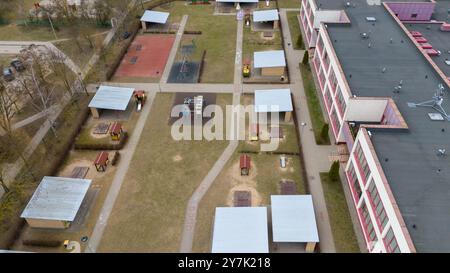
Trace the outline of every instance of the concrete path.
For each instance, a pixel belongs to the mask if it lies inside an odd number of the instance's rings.
[[[157,92],[156,90],[151,90],[148,94],[148,98],[143,108],[134,130],[126,146],[120,151],[121,155],[121,162],[117,170],[110,188],[97,221],[85,250],[88,253],[95,253],[99,245],[115,202],[118,196],[126,174],[142,133],[147,119],[149,115],[153,102]]]
[[[227,147],[195,191],[189,200],[187,205],[180,249],[180,253],[190,253],[192,250],[195,233],[195,229],[197,217],[198,206],[204,196],[234,153],[238,145],[238,138],[233,136],[235,132],[239,132],[239,123],[235,124],[235,119],[231,119],[230,139],[232,139]],[[233,105],[240,105],[240,96],[242,88],[241,68],[242,58],[243,25],[243,21],[238,21],[237,28],[236,54],[235,61],[234,82]]]
[[[183,15],[179,28],[177,32],[176,37],[169,55],[164,71],[160,80],[160,83],[167,83],[168,78],[173,64],[175,60],[177,53],[184,31],[188,19],[188,15]]]
[[[299,126],[298,130],[300,135],[304,158],[307,176],[307,180],[311,195],[313,196],[313,202],[316,214],[316,218],[319,234],[321,252],[336,252],[324,195],[319,173],[328,171],[331,165],[328,156],[336,152],[336,147],[332,145],[321,146],[316,144],[314,134],[312,130],[310,116],[307,104],[307,100],[304,89],[299,66],[305,51],[294,50],[292,46],[292,41],[285,9],[280,9],[280,20],[282,25],[286,52],[289,67],[291,92],[292,92],[296,103],[296,115],[299,124],[306,123],[306,126]]]

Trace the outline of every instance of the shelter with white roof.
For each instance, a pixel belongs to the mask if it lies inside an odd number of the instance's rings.
[[[254,69],[261,69],[261,76],[280,76],[284,75],[286,67],[286,61],[285,57],[284,50],[273,50],[269,51],[262,51],[254,52]]]
[[[290,89],[270,89],[268,90],[255,90],[254,97],[255,95],[254,104],[254,108],[256,113],[277,113],[284,114],[284,121],[287,122],[291,121],[292,117],[293,107]]]
[[[269,10],[259,10],[253,11],[253,22],[259,24],[271,24],[273,29],[278,28],[279,24],[279,17],[278,10],[276,9],[273,9]]]
[[[166,12],[162,12],[150,10],[146,10],[140,20],[141,20],[142,28],[145,32],[148,28],[148,24],[155,24],[164,25],[167,23],[170,13]]]
[[[268,231],[267,212],[267,207],[216,207],[213,235],[212,246],[212,253],[269,253]]]
[[[133,94],[135,88],[128,88],[109,86],[107,86],[101,85],[92,99],[88,107],[89,107],[94,118],[99,118],[99,109],[113,110],[118,111],[125,111],[127,108]]]
[[[306,252],[314,252],[315,246],[319,241],[318,233],[314,209],[311,195],[271,195],[271,201],[272,223],[273,242],[280,243],[306,243]]]
[[[46,228],[63,229],[68,228],[75,219],[78,212],[90,186],[92,180],[86,179],[79,179],[60,177],[44,177],[28,203],[20,217],[24,218],[31,227],[38,228]]]

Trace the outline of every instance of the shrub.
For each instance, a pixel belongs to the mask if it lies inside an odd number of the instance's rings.
[[[302,35],[298,35],[297,42],[296,42],[298,47],[301,48],[303,48],[303,40]]]
[[[120,158],[120,153],[121,152],[118,151],[114,152],[114,155],[112,161],[111,160],[112,166],[115,166],[118,162]]]
[[[123,148],[127,140],[128,136],[127,132],[124,132],[119,142],[113,143],[105,143],[99,142],[94,139],[85,141],[76,141],[75,144],[75,150],[119,150]]]
[[[335,182],[338,181],[339,181],[339,161],[334,161],[330,168],[328,175],[330,180]]]
[[[321,142],[325,143],[328,142],[329,136],[329,126],[326,122],[322,127],[320,135]]]
[[[309,54],[307,50],[306,49],[302,62],[302,64],[307,65],[309,62]]]

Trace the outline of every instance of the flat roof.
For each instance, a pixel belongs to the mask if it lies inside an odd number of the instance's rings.
[[[47,220],[69,221],[73,221],[91,184],[91,180],[87,179],[79,179],[60,177],[53,177],[45,176],[34,193],[24,210],[20,218],[42,219]]]
[[[231,3],[258,3],[259,0],[216,0],[216,2]]]
[[[264,51],[254,52],[254,67],[257,68],[261,68],[280,67],[284,67],[286,66],[285,55],[283,50],[274,50],[272,51]]]
[[[113,110],[119,110],[124,111],[127,107],[132,96],[135,88],[126,88],[120,87],[106,86],[102,85],[97,91],[95,95],[91,101],[89,107],[93,108]]]
[[[291,96],[291,89],[271,89],[267,90],[255,90],[255,104],[254,102],[255,108],[255,113],[268,112],[289,112],[293,111],[293,108]]]
[[[441,56],[432,56],[431,58],[447,77],[450,77],[450,65],[448,65],[444,62],[450,60],[450,55],[448,52],[450,49],[450,32],[444,32],[440,30],[441,24],[426,24],[422,23],[416,24],[410,24],[408,23],[404,25],[411,31],[417,31],[421,32],[422,36],[427,39],[429,44],[431,44],[434,49],[441,51]],[[449,3],[449,9],[450,7],[450,1]]]
[[[277,9],[274,9],[270,10],[261,10],[253,11],[253,21],[255,22],[259,22],[274,21],[279,20],[278,10]]]
[[[171,13],[166,12],[162,12],[150,10],[146,10],[141,18],[141,21],[152,23],[154,23],[165,24],[170,14]]]
[[[212,247],[212,253],[269,253],[268,236],[267,208],[265,207],[216,207]]]
[[[429,108],[409,108],[408,101],[417,103],[430,100],[440,83],[445,84],[392,17],[382,5],[369,5],[364,1],[357,3],[355,7],[345,8],[352,24],[327,24],[328,33],[352,93],[357,96],[382,97],[392,97],[409,127],[407,131],[403,130],[369,129],[372,135],[371,140],[412,239],[418,252],[450,252],[450,236],[448,236],[448,227],[450,223],[450,200],[447,195],[450,190],[450,157],[437,157],[437,149],[445,148],[450,152],[450,121],[431,121],[428,114],[437,112]],[[450,113],[449,91],[446,87],[443,106],[446,111]],[[393,93],[394,87],[403,81],[401,93]],[[344,5],[349,0],[335,0],[332,5]],[[377,19],[374,24],[365,20],[368,15]],[[360,35],[364,32],[369,33],[369,39],[363,40]],[[328,1],[316,0],[322,4],[322,9],[326,9]],[[383,74],[383,68],[387,68]]]
[[[311,195],[272,195],[271,198],[272,221],[273,239],[274,242],[297,242],[302,243],[315,242],[319,242],[319,239],[316,222],[313,204]]]

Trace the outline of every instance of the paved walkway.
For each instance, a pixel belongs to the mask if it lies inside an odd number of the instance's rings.
[[[304,158],[307,176],[307,180],[315,209],[320,241],[320,248],[321,252],[336,252],[327,209],[319,173],[328,171],[332,163],[327,159],[330,154],[336,153],[336,147],[333,145],[317,145],[315,141],[314,133],[311,126],[311,121],[307,103],[307,99],[305,94],[299,66],[305,51],[294,50],[292,46],[292,41],[290,33],[285,9],[280,9],[280,19],[283,30],[284,40],[290,74],[291,88],[296,104],[296,115],[299,124],[305,122],[307,126],[299,126],[298,130],[300,135]]]
[[[166,64],[165,69],[160,80],[160,83],[167,83],[168,78],[173,64],[175,60],[177,53],[184,31],[188,19],[188,15],[183,15],[179,28],[177,32],[176,37],[174,42]]]
[[[95,226],[92,233],[85,251],[89,253],[91,252],[95,253],[99,245],[115,202],[118,196],[126,174],[134,153],[141,137],[145,124],[150,112],[157,90],[150,90],[147,101],[144,106],[136,125],[126,146],[121,151],[121,162],[117,170],[110,188]]]
[[[214,182],[233,154],[238,146],[238,138],[233,136],[234,132],[239,132],[239,124],[234,124],[235,119],[231,119],[231,127],[235,130],[231,130],[229,139],[232,139],[227,147],[195,191],[189,200],[187,205],[180,248],[180,253],[188,253],[192,251],[192,249],[195,233],[195,228],[196,224],[198,207],[203,197]],[[238,21],[237,28],[236,54],[235,61],[234,86],[233,105],[240,105],[240,93],[242,89],[241,69],[242,57],[243,25],[243,21]]]

